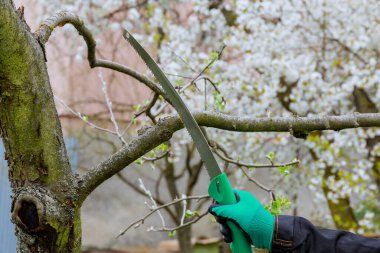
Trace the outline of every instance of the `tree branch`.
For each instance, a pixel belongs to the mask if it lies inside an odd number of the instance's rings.
[[[279,167],[296,165],[300,164],[300,160],[296,160],[292,162],[275,164],[276,163],[260,164],[253,164],[242,162],[238,160],[233,160],[233,159],[228,157],[221,154],[220,154],[216,149],[214,153],[220,158],[225,161],[242,167],[251,168],[275,168]]]
[[[315,130],[333,130],[337,131],[347,129],[362,127],[380,127],[380,113],[353,114],[337,116],[294,117],[283,117],[265,118],[243,117],[233,116],[211,112],[197,112],[194,116],[199,125],[232,131],[245,132],[288,132],[294,135],[297,133],[308,133]],[[126,146],[86,173],[81,179],[78,185],[78,196],[77,203],[81,204],[84,200],[96,187],[109,178],[149,151],[171,138],[173,133],[184,127],[183,124],[178,116],[170,116],[159,120],[157,125],[147,128],[134,139]]]
[[[197,200],[208,199],[211,197],[208,195],[202,195],[200,196],[191,196],[183,198],[176,199],[173,201],[157,207],[151,210],[148,214],[136,221],[131,224],[125,229],[119,233],[119,235],[115,238],[117,238],[125,234],[129,229],[133,227],[136,228],[138,227],[145,222],[145,220],[153,214],[161,209],[166,208],[169,206],[177,204],[182,202],[185,200]],[[201,218],[205,216],[208,212],[206,210],[206,212],[200,215],[195,219],[191,221],[178,226],[173,228],[169,228],[163,227],[164,228],[152,229],[155,231],[171,231],[179,229],[190,225],[196,222]]]
[[[249,175],[248,171],[243,168],[246,167],[254,167],[257,165],[251,166],[250,165],[252,164],[243,163],[237,162],[239,161],[234,161],[228,154],[225,148],[213,141],[210,144],[214,150],[214,153],[218,155],[220,158],[226,162],[231,163],[238,165],[238,168],[241,169],[244,174],[248,179],[249,181],[253,183],[260,188],[265,191],[269,194],[272,201],[276,199],[275,193],[274,192],[271,188],[267,187]],[[218,153],[217,149],[221,150],[224,155]],[[268,167],[276,166],[272,164]],[[298,165],[299,161],[297,161]],[[270,205],[272,204],[271,202]]]
[[[143,83],[156,93],[166,98],[166,95],[160,87],[156,83],[140,73],[133,70],[123,65],[110,61],[96,58],[96,43],[90,30],[85,26],[83,22],[76,14],[66,11],[60,11],[55,14],[44,21],[40,26],[33,34],[42,46],[47,42],[51,34],[55,28],[59,26],[63,26],[68,23],[74,26],[79,33],[84,39],[86,43],[88,51],[88,58],[89,64],[91,68],[102,67],[114,70],[125,74],[131,76],[137,80]]]

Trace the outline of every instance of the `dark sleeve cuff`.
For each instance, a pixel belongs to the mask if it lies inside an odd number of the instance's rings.
[[[315,242],[313,234],[315,228],[311,222],[304,218],[296,216],[281,215],[275,217],[275,227],[273,236],[272,247],[272,253],[276,253],[279,252],[284,253],[289,252],[304,253],[308,252],[321,253],[318,251],[314,251]],[[320,251],[326,253],[328,252]]]
[[[380,239],[374,239],[366,238],[362,236],[345,231],[326,229],[319,229],[313,226],[311,222],[304,218],[295,216],[286,216],[285,215],[275,217],[275,224],[272,242],[272,253],[307,253],[311,252],[316,253],[380,253]]]
[[[276,216],[275,219],[275,224],[272,243],[272,252],[274,253],[279,252],[283,252],[288,249],[291,250],[293,247],[294,234],[295,216],[286,216],[282,215],[280,216]]]

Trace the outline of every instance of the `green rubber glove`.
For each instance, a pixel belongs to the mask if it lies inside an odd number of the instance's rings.
[[[252,244],[257,248],[266,249],[271,251],[274,228],[274,218],[251,193],[245,191],[235,190],[235,192],[237,199],[237,203],[225,205],[213,204],[209,207],[209,212],[214,215],[219,223],[221,223],[221,231],[225,237],[230,237],[226,223],[222,220],[231,220],[237,224],[247,235],[251,241]]]

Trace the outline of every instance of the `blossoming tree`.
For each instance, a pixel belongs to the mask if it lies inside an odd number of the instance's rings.
[[[248,178],[270,194],[273,203],[267,206],[275,213],[279,205],[288,203],[282,198],[275,199],[272,189],[261,184],[253,178],[255,171],[246,169],[261,167],[255,161],[265,158],[270,161],[264,167],[277,167],[272,178],[282,180],[286,174],[294,189],[282,185],[274,190],[291,194],[298,189],[295,185],[308,183],[315,195],[315,201],[327,201],[333,222],[339,228],[362,232],[379,230],[379,218],[374,215],[379,210],[380,172],[380,129],[371,127],[380,127],[379,55],[380,26],[378,16],[380,5],[375,1],[328,1],[276,0],[271,2],[242,0],[236,1],[130,1],[95,1],[83,2],[36,1],[50,15],[33,34],[28,28],[23,18],[23,8],[16,10],[11,1],[5,0],[0,2],[0,56],[0,126],[8,157],[10,181],[14,192],[12,214],[17,227],[18,247],[21,252],[80,252],[80,208],[86,198],[96,187],[135,161],[150,160],[159,163],[164,158],[162,173],[168,183],[174,202],[189,201],[202,164],[188,164],[183,171],[189,175],[187,192],[176,185],[175,162],[181,155],[178,146],[187,145],[187,160],[194,159],[194,150],[187,136],[171,136],[183,127],[181,122],[168,105],[165,93],[153,79],[123,65],[96,57],[96,44],[92,31],[101,31],[110,26],[116,34],[123,27],[139,34],[138,38],[153,50],[160,64],[184,97],[200,125],[214,128],[206,130],[210,144],[229,173],[234,173],[241,184]],[[94,127],[116,136],[121,144],[120,150],[78,178],[70,170],[48,77],[43,49],[53,31],[67,24],[73,25],[86,42],[88,60],[91,68],[106,68],[131,76],[152,90],[152,98],[141,106],[137,105],[130,124],[142,125],[138,135],[126,138],[120,130],[107,93],[107,82],[103,80],[103,88],[113,130],[103,129],[92,123],[91,119],[73,111],[75,115]],[[177,206],[171,214],[179,227],[184,226],[187,212],[189,222],[196,221],[200,216]],[[141,184],[136,190],[151,197],[154,211],[158,209],[156,198]],[[182,239],[182,252],[189,252],[189,242]],[[301,160],[303,165],[293,168],[299,161],[286,161],[294,158]],[[236,173],[235,168],[242,168],[242,174]],[[69,10],[53,14],[60,9]],[[276,164],[280,160],[288,164]]]

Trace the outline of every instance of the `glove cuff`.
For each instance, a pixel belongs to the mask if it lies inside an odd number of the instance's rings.
[[[274,216],[269,213],[266,209],[262,208],[258,208],[258,209],[255,215],[253,216],[252,221],[250,224],[250,230],[248,230],[254,232],[250,234],[250,236],[252,240],[254,246],[258,248],[265,249],[271,251],[272,245],[272,241],[274,229],[274,222],[275,224]]]

